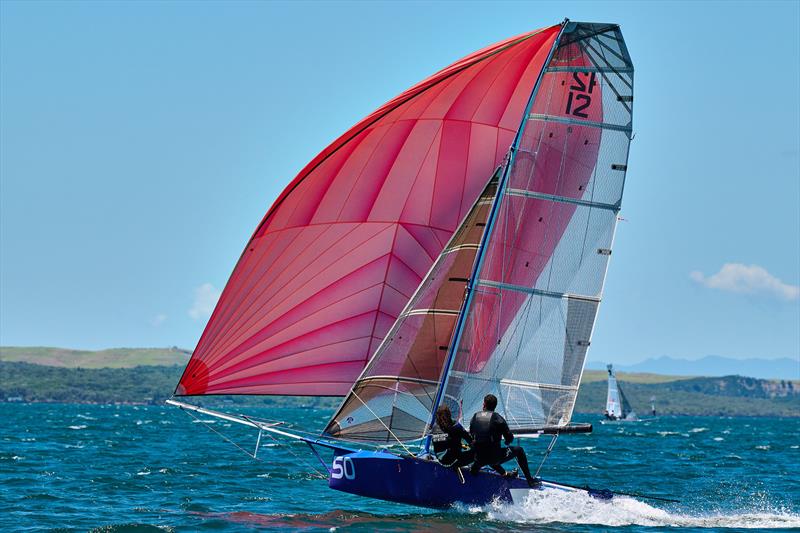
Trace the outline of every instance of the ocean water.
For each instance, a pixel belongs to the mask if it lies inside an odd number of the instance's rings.
[[[542,472],[544,479],[678,499],[681,503],[665,503],[637,497],[618,497],[606,502],[578,494],[536,495],[523,504],[460,508],[439,512],[362,498],[330,490],[315,472],[322,469],[303,443],[281,444],[264,437],[256,461],[243,452],[255,449],[255,430],[207,417],[196,420],[176,408],[155,406],[110,406],[0,403],[0,531],[247,531],[251,530],[356,531],[484,530],[589,531],[619,527],[632,531],[651,531],[655,528],[677,527],[716,530],[731,528],[800,528],[800,420],[692,417],[665,417],[633,424],[595,424],[594,434],[562,436]],[[306,429],[319,429],[331,414],[327,409],[261,409],[251,411],[261,418],[284,419]],[[534,464],[547,442],[525,438],[525,446]],[[576,417],[578,421],[598,421],[590,417]]]

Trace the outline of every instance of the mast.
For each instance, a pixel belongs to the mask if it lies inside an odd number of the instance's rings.
[[[498,190],[492,205],[486,228],[481,240],[472,272],[467,285],[466,294],[449,347],[438,390],[432,406],[431,415],[426,432],[433,426],[436,412],[441,402],[447,386],[450,370],[463,333],[467,312],[473,299],[477,276],[481,269],[485,256],[486,246],[492,233],[496,220],[499,206],[505,192],[510,171],[513,165],[522,134],[546,69],[550,63],[569,20],[565,18],[548,54],[543,66],[538,75],[536,82],[526,105],[521,122],[509,151],[509,155],[498,185]],[[428,435],[424,442],[423,453],[428,453],[432,438]]]

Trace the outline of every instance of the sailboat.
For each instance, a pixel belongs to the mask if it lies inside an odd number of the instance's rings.
[[[602,292],[623,193],[632,128],[633,65],[618,25],[568,21],[511,38],[465,57],[399,95],[354,126],[313,159],[284,190],[266,214],[243,251],[169,403],[185,410],[244,424],[277,437],[305,442],[326,470],[330,488],[362,496],[432,508],[520,500],[531,490],[589,491],[595,497],[610,498],[614,493],[542,480],[532,490],[522,478],[503,477],[488,471],[462,476],[438,463],[430,451],[437,407],[447,404],[456,418],[468,421],[488,392],[497,395],[499,408],[517,437],[550,436],[542,465],[561,434],[591,432],[591,425],[570,422]],[[190,396],[227,395],[342,396],[343,401],[321,434],[304,432],[283,423],[213,410],[189,403]],[[319,452],[333,452],[326,461]]]
[[[608,375],[608,385],[606,409],[604,414],[607,421],[638,421],[639,419],[623,391],[613,371],[613,365],[607,365]],[[655,412],[654,406],[652,411]]]

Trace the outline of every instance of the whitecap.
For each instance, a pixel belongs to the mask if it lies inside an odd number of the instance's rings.
[[[703,427],[698,427],[690,430],[689,433],[699,433],[704,432],[709,430],[709,428]]]
[[[714,437],[713,440],[718,442],[726,440],[722,437]]]
[[[770,450],[771,446],[769,445],[759,445],[754,447],[756,448],[754,449],[763,450]]]
[[[470,512],[486,512],[488,519],[530,524],[565,523],[588,524],[606,526],[628,526],[633,525],[657,527],[736,528],[787,528],[800,527],[800,515],[780,510],[723,514],[690,514],[677,511],[673,512],[655,507],[630,497],[616,496],[611,500],[598,500],[581,491],[570,492],[554,490],[532,491],[523,503],[515,504],[504,504],[496,502],[483,508],[470,508]]]
[[[569,451],[590,451],[595,449],[597,447],[593,446],[575,447],[566,446]]]
[[[85,429],[88,427],[85,425],[72,425],[67,427],[70,429],[75,430],[80,430]]]

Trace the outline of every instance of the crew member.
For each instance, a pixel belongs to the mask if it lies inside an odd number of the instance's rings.
[[[494,411],[497,405],[497,398],[492,394],[487,394],[484,399],[482,411],[475,414],[472,418],[470,425],[470,433],[473,439],[473,449],[475,453],[475,461],[471,469],[472,474],[476,474],[482,466],[490,466],[503,476],[505,472],[501,465],[515,457],[530,487],[537,486],[537,481],[531,476],[525,452],[520,446],[509,446],[513,441],[514,437],[503,417]],[[501,440],[505,441],[506,447],[501,447]]]
[[[456,469],[474,462],[474,452],[470,449],[463,449],[462,440],[471,445],[473,439],[461,424],[453,421],[451,412],[448,406],[440,405],[436,412],[436,422],[440,431],[433,434],[433,445],[434,451],[440,463],[447,467]]]

